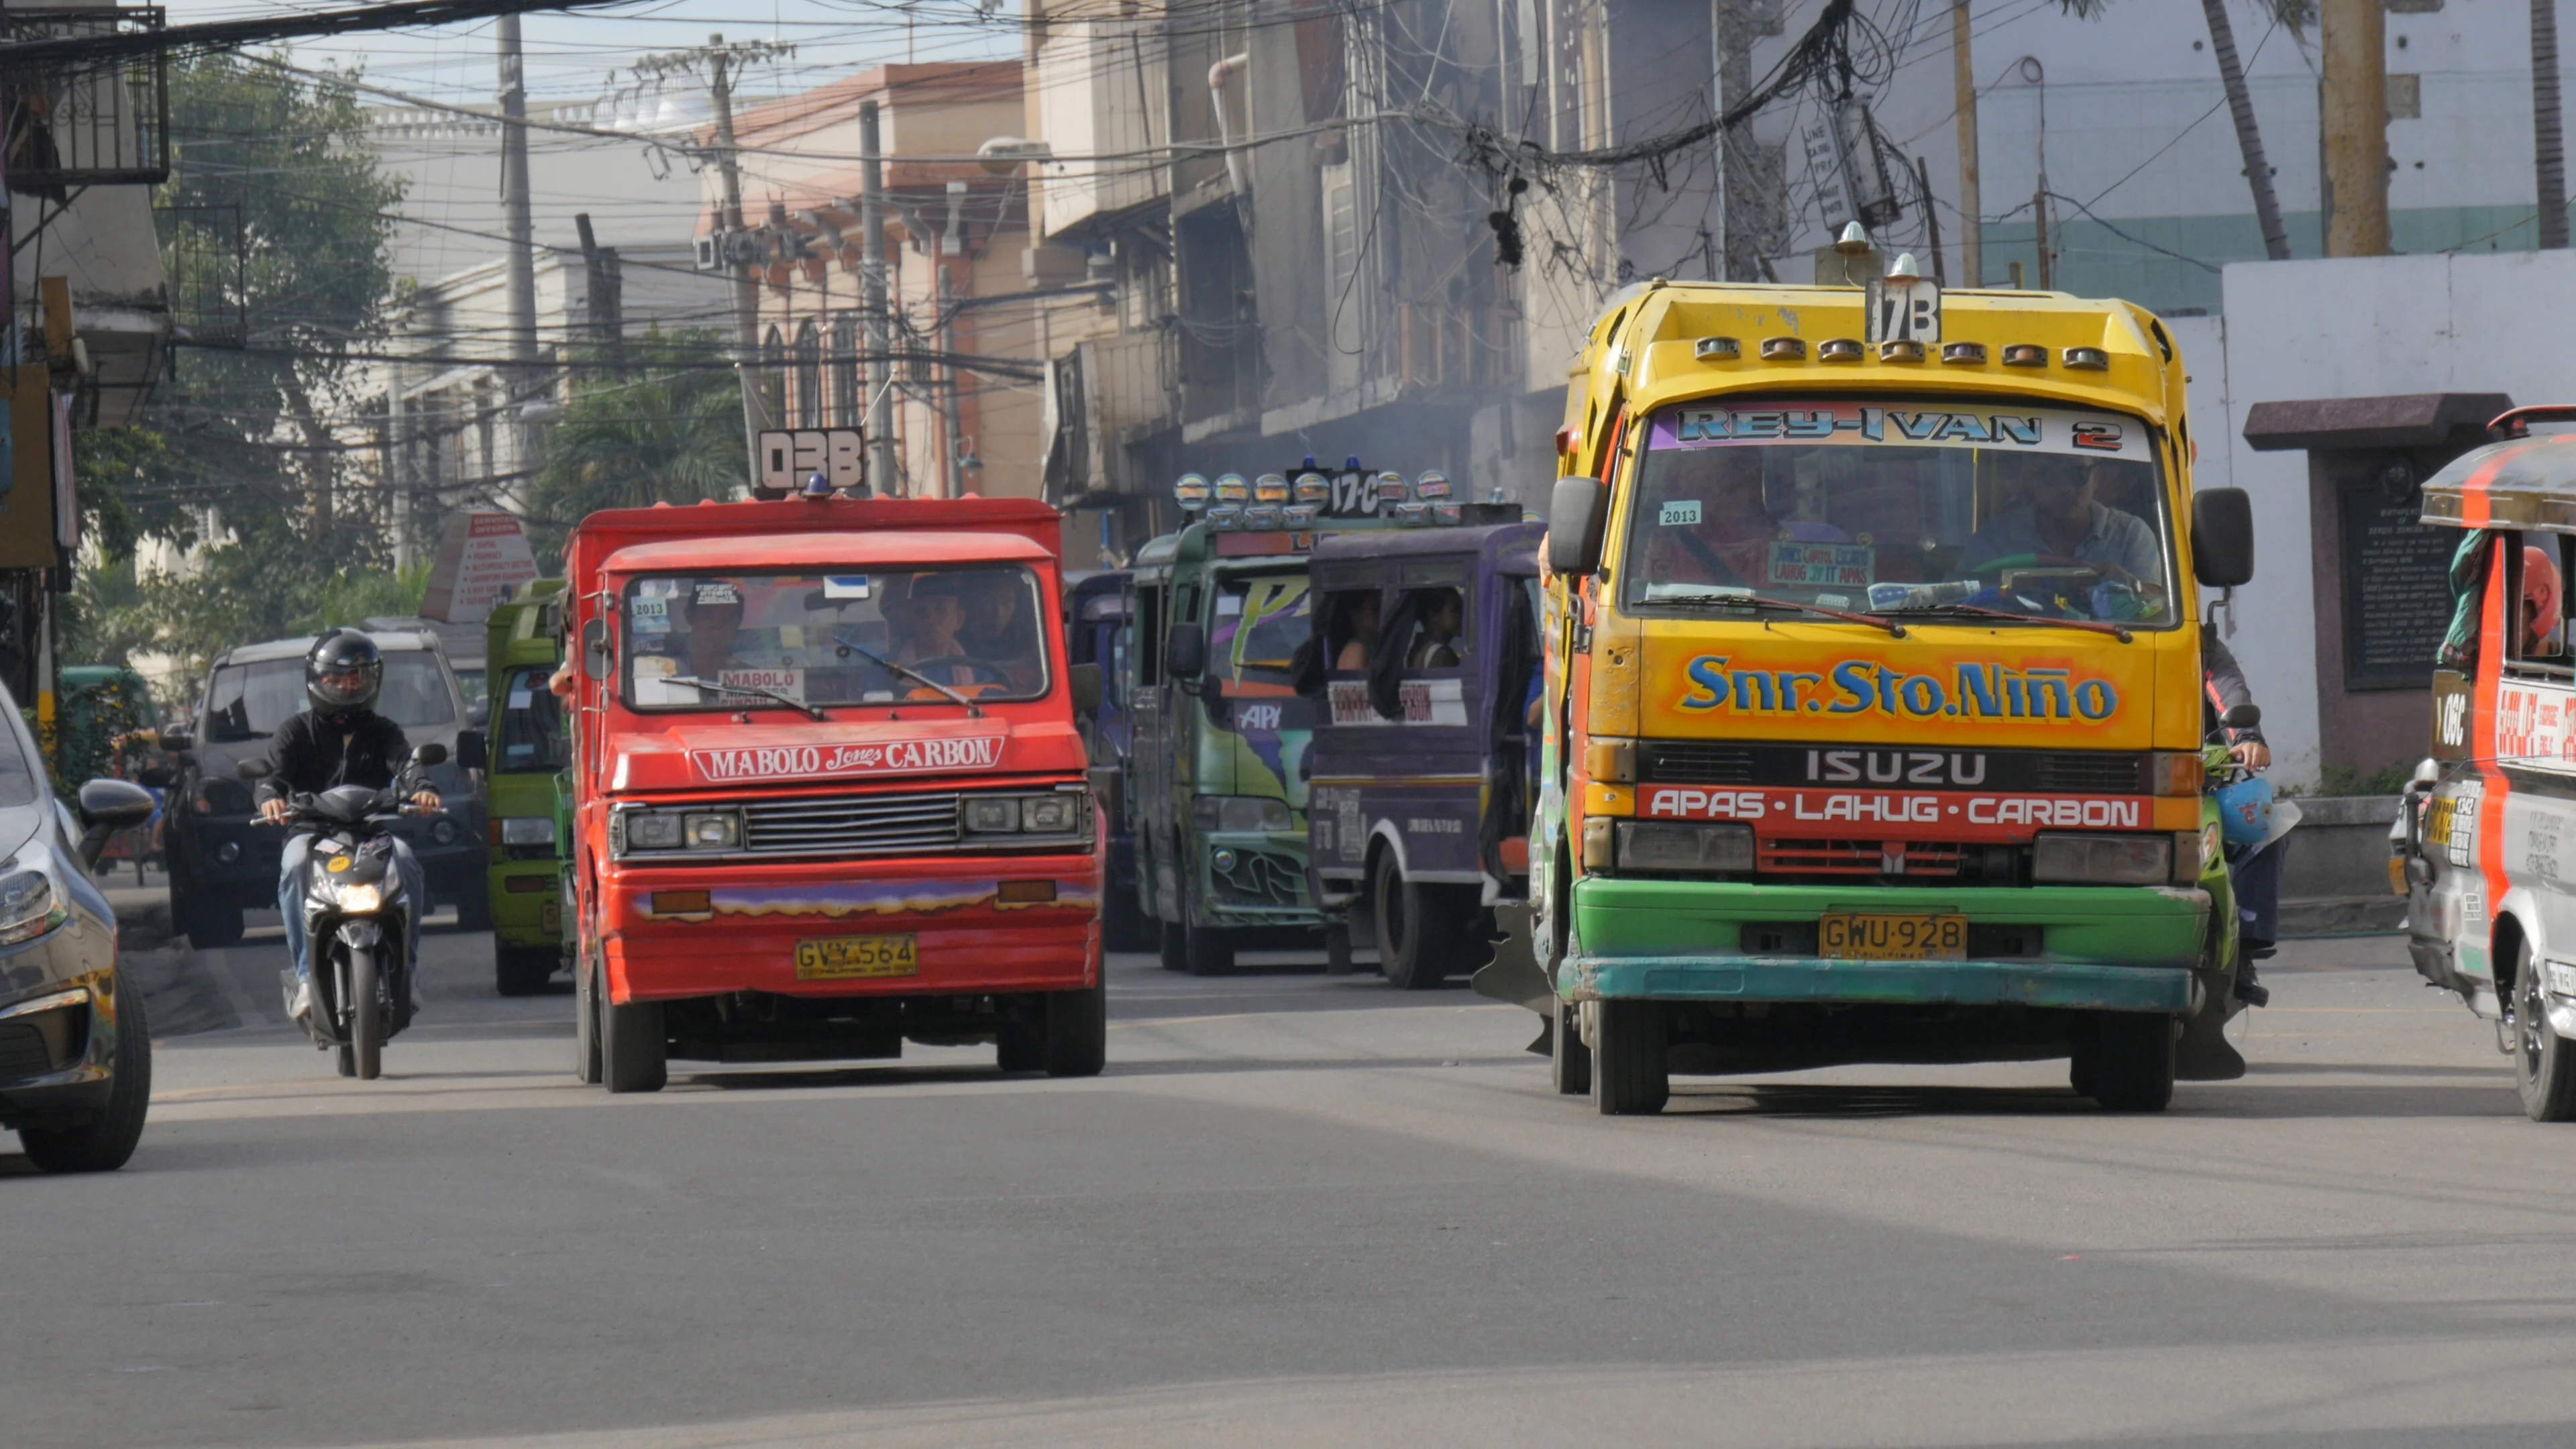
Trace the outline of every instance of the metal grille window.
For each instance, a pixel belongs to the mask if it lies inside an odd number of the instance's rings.
[[[69,188],[108,184],[160,184],[170,175],[167,52],[157,48],[143,55],[39,66],[11,78],[6,115],[7,180],[11,191],[55,195]],[[160,7],[10,9],[0,12],[0,39],[12,44],[97,38],[163,29],[164,13]]]

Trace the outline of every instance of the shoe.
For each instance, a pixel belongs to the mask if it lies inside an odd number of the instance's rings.
[[[2253,1007],[2267,1007],[2270,997],[2268,989],[2260,984],[2251,960],[2241,963],[2233,992],[2235,998]]]
[[[290,1019],[300,1025],[310,1028],[314,1005],[312,988],[309,978],[298,977],[287,1002],[287,1011]]]
[[[2278,953],[2275,943],[2268,939],[2249,937],[2240,937],[2241,955],[2248,961],[2258,961],[2272,958]]]

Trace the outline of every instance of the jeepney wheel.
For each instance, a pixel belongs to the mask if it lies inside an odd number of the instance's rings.
[[[1669,1100],[1668,1046],[1664,1016],[1660,1002],[1634,1000],[1602,1000],[1595,1003],[1590,1092],[1600,1116],[1660,1114]]]
[[[2162,1013],[2096,1012],[2089,1046],[2079,1040],[2070,1076],[2108,1112],[2162,1112],[2170,1102],[2176,1078],[2176,1022]]]
[[[1185,928],[1175,923],[1158,923],[1159,931],[1158,948],[1163,969],[1177,973],[1184,973],[1190,970],[1187,950],[1188,934]]]
[[[997,1067],[1003,1073],[1023,1073],[1038,1070],[1043,1066],[1045,1045],[1045,1025],[1042,1019],[1007,1021],[996,1031]],[[1044,998],[1037,998],[1039,1011],[1044,1011]]]
[[[1105,983],[1075,990],[1049,993],[1044,998],[1042,1067],[1050,1077],[1098,1076],[1105,1064],[1106,1028]]]
[[[602,1082],[603,1062],[599,1014],[599,993],[596,968],[587,960],[577,960],[575,969],[577,1005],[575,1045],[575,1079],[586,1086]]]
[[[2537,1122],[2563,1122],[2576,1120],[2576,1045],[2559,1036],[2548,1021],[2543,967],[2535,958],[2526,940],[2518,945],[2513,995],[2514,1057],[2517,1082],[2528,1117]]]
[[[1380,852],[1373,874],[1371,896],[1381,968],[1387,985],[1403,990],[1424,990],[1440,986],[1454,964],[1459,926],[1442,890],[1407,882],[1392,851]]]
[[[1221,930],[1192,923],[1181,933],[1184,937],[1185,970],[1193,976],[1208,976],[1226,974],[1234,969],[1234,946],[1230,937]]]
[[[1551,996],[1550,1023],[1551,1075],[1557,1094],[1571,1096],[1585,1095],[1591,1091],[1593,1066],[1590,1048],[1583,1042],[1577,1019],[1578,1008],[1560,996]]]
[[[498,995],[508,997],[539,995],[544,993],[560,960],[560,951],[551,947],[523,947],[495,944],[495,987]]]
[[[666,1043],[661,1002],[616,1003],[601,994],[601,1053],[605,1087],[612,1094],[660,1091],[667,1083]]]

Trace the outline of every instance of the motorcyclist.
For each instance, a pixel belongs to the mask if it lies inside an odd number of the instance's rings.
[[[2280,878],[2288,841],[2284,836],[2250,856],[2229,859],[2232,890],[2240,916],[2239,965],[2234,990],[2235,997],[2257,1007],[2268,1005],[2269,989],[2259,984],[2255,962],[2274,956],[2276,948]],[[2272,760],[2258,725],[2228,730],[2219,723],[2229,709],[2254,702],[2243,670],[2214,628],[2202,627],[2205,727],[2210,732],[2224,734],[2232,759],[2251,772],[2267,769]]]
[[[344,785],[399,789],[421,810],[438,810],[441,799],[411,760],[411,748],[398,724],[373,711],[383,683],[383,657],[373,640],[355,630],[338,630],[320,637],[306,655],[305,679],[310,708],[287,719],[275,732],[270,747],[271,771],[259,781],[256,792],[260,820],[272,824],[288,823],[291,793],[314,793]],[[314,1006],[302,898],[304,867],[310,855],[312,834],[302,831],[290,835],[282,856],[278,901],[297,979],[288,1014],[300,1023],[309,1020]],[[411,903],[406,958],[416,963],[421,908],[427,899],[423,872],[405,842],[392,841],[393,863]]]

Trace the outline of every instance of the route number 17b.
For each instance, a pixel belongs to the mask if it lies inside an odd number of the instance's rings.
[[[1867,342],[1874,344],[1890,341],[1912,341],[1930,348],[1941,341],[1941,300],[1939,286],[1929,278],[1903,279],[1874,279],[1867,286]]]

